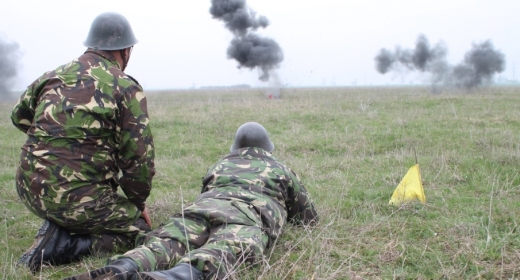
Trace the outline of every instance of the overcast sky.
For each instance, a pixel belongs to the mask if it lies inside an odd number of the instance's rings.
[[[418,35],[423,33],[433,46],[442,40],[448,48],[448,62],[458,64],[473,44],[489,40],[506,58],[505,70],[501,75],[510,79],[520,77],[520,0],[343,0],[247,0],[247,5],[258,14],[269,18],[270,25],[256,33],[275,40],[283,50],[284,60],[276,71],[282,84],[287,86],[380,85],[403,83],[422,83],[426,78],[412,74],[398,73],[379,74],[376,70],[374,58],[382,48],[394,49],[398,45],[404,48],[414,48]],[[98,0],[83,1],[67,0],[18,0],[3,2],[0,11],[0,41],[18,43],[23,55],[19,61],[20,67],[15,90],[23,89],[43,73],[78,57],[86,49],[83,44],[93,19],[102,12],[115,11],[127,17],[139,42],[135,47],[126,72],[136,78],[145,89],[159,89],[246,84],[259,87],[267,84],[258,79],[259,71],[243,68],[238,70],[236,61],[227,58],[226,51],[233,36],[220,21],[213,19],[209,12],[211,0],[168,1]]]

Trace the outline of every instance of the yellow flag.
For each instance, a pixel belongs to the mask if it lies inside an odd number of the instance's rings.
[[[389,204],[398,206],[405,202],[410,201],[415,199],[419,199],[424,204],[426,199],[425,196],[424,191],[420,174],[419,165],[417,164],[412,166],[407,173],[403,178],[400,183],[395,190],[389,202]]]

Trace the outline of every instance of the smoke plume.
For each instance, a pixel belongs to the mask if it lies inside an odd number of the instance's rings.
[[[9,95],[12,87],[17,76],[18,68],[18,61],[20,57],[19,45],[14,42],[6,42],[0,39],[0,97],[4,97]]]
[[[268,19],[263,16],[259,16],[247,6],[245,0],[211,0],[212,5],[210,9],[210,14],[216,19],[223,21],[227,29],[235,35],[228,48],[227,53],[228,58],[235,59],[239,64],[238,68],[245,67],[251,69],[258,68],[261,72],[259,79],[268,82],[271,70],[276,69],[283,60],[283,52],[277,42],[272,39],[261,37],[254,33],[258,28],[266,28],[269,24]]]
[[[469,90],[483,85],[490,84],[495,73],[499,73],[504,70],[505,58],[503,54],[499,51],[495,50],[492,44],[489,40],[478,44],[474,43],[471,50],[466,53],[463,61],[459,64],[455,66],[449,65],[446,60],[447,48],[444,44],[440,43],[431,48],[428,40],[424,35],[420,35],[417,39],[415,49],[411,50],[404,50],[397,46],[394,52],[382,48],[380,52],[375,58],[377,71],[382,74],[404,67],[409,70],[423,72],[431,74],[432,83],[437,84],[451,85]]]

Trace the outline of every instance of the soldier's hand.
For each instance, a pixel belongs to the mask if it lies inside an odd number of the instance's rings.
[[[145,205],[145,207],[141,214],[141,217],[144,218],[145,222],[147,223],[150,228],[152,228],[152,225],[151,220],[149,216],[147,207]]]

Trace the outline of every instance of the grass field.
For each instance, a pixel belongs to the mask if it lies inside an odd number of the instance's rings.
[[[238,273],[230,279],[493,279],[519,278],[520,274],[520,188],[520,88],[493,87],[471,93],[455,92],[432,94],[425,88],[370,87],[366,88],[327,88],[283,89],[281,99],[267,99],[261,90],[148,92],[149,109],[155,141],[157,174],[149,203],[154,227],[166,220],[167,216],[193,200],[200,190],[201,178],[210,165],[228,152],[235,132],[239,125],[248,121],[258,121],[267,128],[276,147],[274,153],[298,174],[312,196],[321,217],[321,223],[314,229],[288,228],[260,266]],[[15,266],[18,258],[33,243],[33,236],[42,223],[19,202],[14,185],[14,178],[20,147],[26,137],[12,126],[9,117],[12,104],[0,104],[0,206],[0,279],[59,279],[104,265],[107,256],[86,258],[75,264],[43,268],[39,274],[32,276],[26,269]],[[387,205],[392,193],[409,168],[415,163],[415,152],[419,163],[427,200],[425,204],[412,203],[399,207]]]

